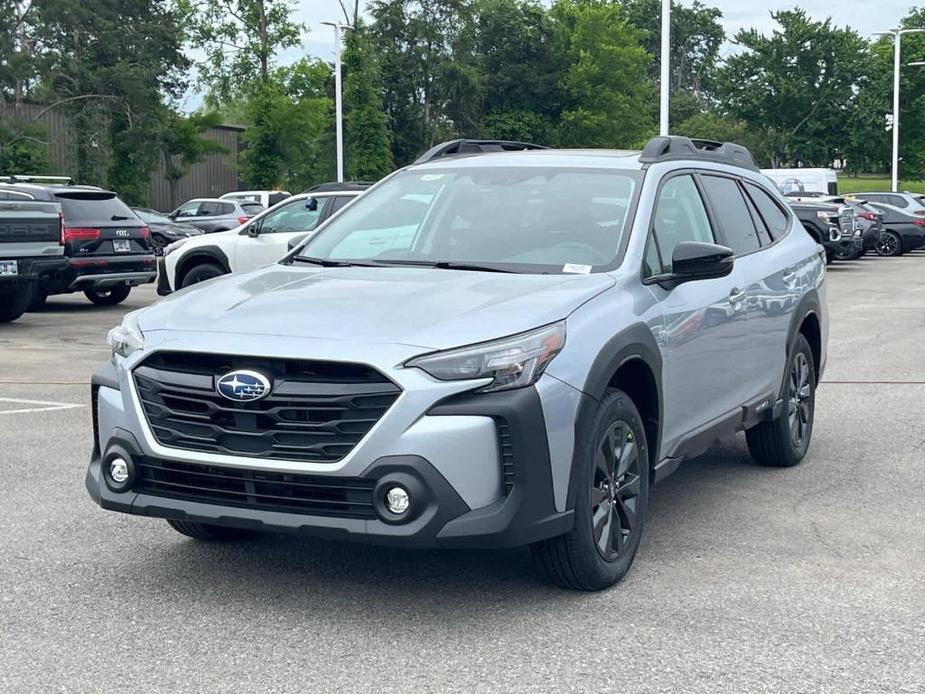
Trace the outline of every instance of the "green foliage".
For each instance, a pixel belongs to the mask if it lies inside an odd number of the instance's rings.
[[[782,163],[827,166],[836,158],[845,154],[845,145],[853,134],[848,127],[857,102],[857,86],[862,83],[870,60],[866,42],[853,30],[833,27],[830,20],[813,21],[801,10],[772,13],[780,28],[769,37],[752,29],[740,31],[735,40],[743,50],[729,58],[719,74],[718,84],[721,101],[731,115],[763,133],[775,161]]]
[[[0,175],[46,173],[50,171],[51,167],[47,154],[46,134],[44,127],[33,125],[23,125],[10,119],[0,119]]]
[[[190,37],[193,45],[205,51],[207,60],[198,65],[200,82],[225,102],[236,90],[249,94],[254,82],[266,83],[270,78],[273,67],[273,58],[279,51],[298,46],[306,29],[303,25],[292,21],[293,3],[289,0],[204,0],[195,4],[192,0],[182,0],[190,18]]]
[[[640,44],[642,33],[629,24],[621,6],[598,0],[558,0],[550,10],[555,24],[556,48],[565,67],[559,81],[564,108],[561,113],[558,141],[565,146],[592,147],[638,147],[653,131],[647,108],[651,89],[644,78],[650,58]]]
[[[347,32],[343,54],[346,158],[345,165],[347,177],[356,180],[378,180],[392,170],[392,157],[387,120],[383,106],[381,69],[366,29],[361,20],[353,30]]]
[[[203,137],[205,132],[221,123],[221,115],[214,111],[195,113],[186,116],[170,110],[164,117],[164,127],[160,140],[160,153],[164,166],[165,177],[171,190],[171,207],[175,207],[182,202],[178,198],[177,191],[179,182],[189,171],[192,166],[214,153],[227,153],[226,148],[216,141]]]
[[[771,165],[771,153],[768,148],[760,133],[750,130],[746,123],[739,121],[711,112],[701,112],[692,115],[673,128],[673,133],[690,137],[716,140],[726,142],[734,142],[749,148],[759,166],[768,169]]]

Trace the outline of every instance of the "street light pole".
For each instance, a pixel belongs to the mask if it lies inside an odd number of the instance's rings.
[[[331,22],[322,22],[322,24],[330,26],[334,28],[335,52],[335,97],[336,141],[336,176],[338,182],[343,182],[344,178],[343,124],[342,103],[342,77],[341,54],[341,30],[348,27],[339,23]]]
[[[908,33],[920,33],[925,32],[923,28],[901,29],[896,28],[883,32],[877,32],[877,35],[890,35],[894,37],[894,74],[893,97],[892,142],[891,190],[897,193],[899,180],[899,139],[900,117],[900,81],[901,59],[901,36]]]
[[[669,134],[670,66],[670,28],[671,0],[662,0],[661,25],[660,66],[660,123],[659,134],[665,136]]]

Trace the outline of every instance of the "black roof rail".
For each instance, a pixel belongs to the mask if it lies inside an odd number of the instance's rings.
[[[537,150],[550,148],[541,145],[516,141],[502,140],[490,140],[459,139],[441,143],[428,150],[414,161],[414,164],[421,164],[441,158],[451,156],[491,152]]]
[[[52,175],[1,175],[0,182],[12,184],[19,183],[49,183],[67,185],[74,185],[73,178],[68,176]]]
[[[349,181],[345,182],[328,182],[316,184],[304,190],[302,194],[320,192],[362,191],[372,186],[375,182],[361,181]]]
[[[754,171],[760,171],[751,153],[746,147],[733,143],[726,143],[704,139],[690,138],[682,136],[657,136],[648,141],[639,158],[640,163],[648,164],[665,161],[686,160],[708,161],[741,167]]]

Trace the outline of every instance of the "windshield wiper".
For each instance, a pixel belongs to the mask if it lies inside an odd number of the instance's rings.
[[[349,267],[353,266],[368,267],[377,267],[379,263],[326,259],[306,256],[296,255],[292,260],[317,265],[324,267]]]
[[[376,264],[389,265],[400,265],[415,266],[442,269],[466,270],[492,272],[518,274],[515,270],[509,269],[501,266],[460,261],[434,261],[412,260],[379,260]]]
[[[131,217],[118,215],[114,213],[111,217],[111,221],[115,221],[126,220],[131,219]]]

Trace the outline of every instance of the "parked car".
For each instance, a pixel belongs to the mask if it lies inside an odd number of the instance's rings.
[[[799,202],[790,202],[790,207],[812,238],[825,249],[826,262],[832,262],[838,254],[847,254],[862,252],[863,244],[855,213],[849,206],[807,201]]]
[[[762,169],[761,172],[775,182],[784,193],[800,193],[805,195],[814,191],[828,195],[835,195],[839,194],[837,172],[828,168],[784,168],[782,169]]]
[[[247,201],[259,203],[265,208],[271,207],[288,198],[291,194],[286,191],[243,191],[229,192],[222,195],[219,199],[226,200],[234,200],[243,202]]]
[[[0,184],[0,190],[27,195],[36,201],[52,202],[60,205],[62,217],[61,238],[68,265],[61,271],[43,275],[40,281],[35,283],[30,310],[41,309],[49,295],[82,291],[89,300],[98,305],[115,305],[127,298],[133,286],[153,282],[156,275],[155,259],[151,246],[150,230],[114,192],[95,187],[73,185],[65,180],[50,180],[31,177],[27,183],[18,178],[12,183]]]
[[[925,218],[886,204],[871,202],[870,205],[877,209],[882,215],[882,221],[883,229],[875,245],[875,251],[882,256],[897,256],[925,246]]]
[[[855,245],[849,249],[840,249],[836,251],[836,260],[854,260],[863,256],[866,251],[875,249],[878,240],[883,229],[882,214],[875,208],[862,199],[851,196],[836,197],[825,197],[819,201],[837,205],[846,205],[852,208],[857,216],[857,223],[861,233],[862,245]]]
[[[151,232],[152,247],[156,255],[161,255],[164,247],[176,241],[193,236],[203,235],[203,231],[192,225],[175,222],[168,216],[153,209],[133,206],[132,210],[141,220],[147,224]]]
[[[764,465],[793,466],[804,458],[812,437],[816,386],[825,366],[828,323],[824,259],[793,213],[741,146],[659,136],[640,152],[529,150],[453,156],[460,142],[439,146],[362,195],[283,262],[198,285],[129,315],[108,335],[113,357],[92,378],[95,444],[85,483],[92,499],[108,510],[165,518],[176,531],[201,540],[232,539],[260,528],[408,547],[530,547],[539,566],[560,586],[590,591],[607,587],[624,577],[640,545],[652,483],[670,474],[683,460],[744,429],[751,454]],[[714,304],[729,307],[732,316],[701,317]],[[672,336],[667,329],[699,315]]]
[[[194,199],[185,203],[168,215],[170,219],[194,226],[206,233],[212,233],[229,230],[244,224],[253,217],[264,210],[264,206],[257,202],[214,199]]]
[[[0,323],[10,322],[20,317],[27,309],[31,301],[37,284],[66,270],[68,264],[63,255],[61,215],[61,207],[58,202],[37,201],[29,194],[0,187]]]
[[[860,197],[871,203],[886,204],[903,211],[908,214],[919,216],[925,216],[925,202],[922,195],[914,194],[906,192],[901,193],[897,192],[866,192],[860,193],[850,194],[856,197]]]
[[[158,294],[165,295],[177,289],[228,273],[249,270],[278,261],[290,250],[290,245],[300,242],[318,226],[362,192],[360,188],[336,188],[327,192],[292,196],[270,209],[259,214],[243,226],[224,232],[193,239],[183,239],[166,248],[164,257],[159,266]]]

